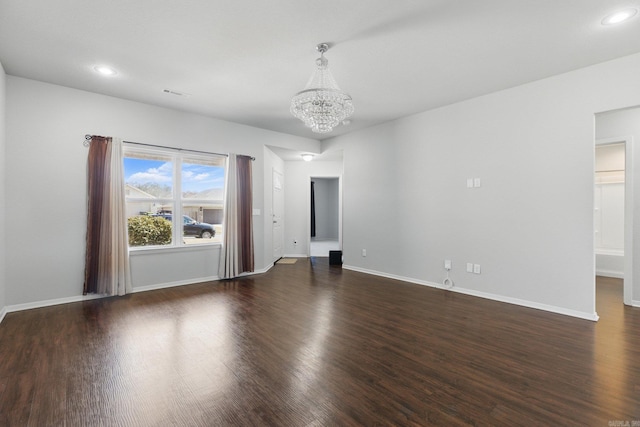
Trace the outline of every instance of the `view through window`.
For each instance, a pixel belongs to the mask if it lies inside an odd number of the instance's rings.
[[[129,238],[129,247],[168,246],[178,246],[218,243],[222,241],[223,202],[225,181],[225,156],[192,154],[170,150],[143,148],[125,144],[124,159],[125,189]]]

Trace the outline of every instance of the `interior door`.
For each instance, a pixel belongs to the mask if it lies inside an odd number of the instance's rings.
[[[273,255],[275,261],[283,256],[283,247],[284,243],[283,228],[284,194],[283,196],[283,174],[274,169],[272,177],[272,189],[273,193],[272,202],[272,217],[273,239]]]

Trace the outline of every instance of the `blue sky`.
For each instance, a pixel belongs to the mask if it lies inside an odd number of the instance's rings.
[[[144,159],[125,157],[124,164],[125,182],[130,185],[150,183],[156,183],[162,185],[172,186],[172,163],[161,160]],[[224,184],[224,169],[223,167],[200,164],[182,163],[182,173],[183,191],[192,191],[196,192],[214,188],[222,188]]]

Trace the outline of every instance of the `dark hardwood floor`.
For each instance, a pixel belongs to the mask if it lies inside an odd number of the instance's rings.
[[[623,306],[620,280],[599,279],[597,308],[602,319],[597,323],[330,267],[326,259],[321,258],[274,266],[268,273],[227,282],[212,282],[7,314],[0,327],[0,426],[143,426],[272,425],[276,426],[375,425],[557,425],[606,426],[640,421],[640,309]]]

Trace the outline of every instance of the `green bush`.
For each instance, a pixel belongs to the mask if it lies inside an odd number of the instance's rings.
[[[172,237],[172,223],[162,217],[140,216],[128,217],[128,232],[129,246],[165,245],[170,244]]]

